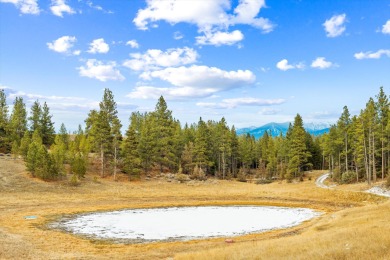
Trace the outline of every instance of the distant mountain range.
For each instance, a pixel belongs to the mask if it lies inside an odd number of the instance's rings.
[[[272,135],[273,136],[279,136],[282,132],[282,135],[286,135],[290,122],[280,123],[276,123],[272,122],[262,126],[258,127],[253,126],[253,127],[237,129],[237,131],[236,131],[238,135],[246,134],[248,133],[252,135],[257,139],[263,136],[266,131]],[[304,125],[306,131],[315,136],[321,135],[328,132],[330,127],[330,124],[324,123],[308,123]]]

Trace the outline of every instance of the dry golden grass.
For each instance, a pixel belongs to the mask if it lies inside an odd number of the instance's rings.
[[[0,157],[0,259],[158,259],[171,257],[197,259],[215,259],[286,258],[309,259],[322,258],[369,258],[386,259],[385,251],[390,251],[389,230],[389,204],[386,199],[374,195],[338,190],[319,189],[314,184],[315,176],[320,173],[313,173],[312,180],[294,184],[278,183],[262,185],[225,181],[220,181],[216,184],[203,183],[192,186],[155,180],[131,183],[126,181],[115,182],[108,178],[94,182],[92,176],[88,176],[79,187],[71,187],[65,182],[46,183],[29,177],[20,161],[16,161],[6,157]],[[298,227],[258,234],[253,234],[234,238],[235,244],[225,244],[224,238],[220,238],[179,242],[140,244],[113,244],[108,242],[89,240],[56,230],[48,229],[47,224],[61,216],[83,212],[130,208],[195,205],[274,205],[298,207],[309,207],[326,212],[321,217],[305,223]],[[35,220],[27,220],[23,217],[32,215],[37,216]]]

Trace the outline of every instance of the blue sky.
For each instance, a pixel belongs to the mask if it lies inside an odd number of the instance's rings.
[[[381,85],[389,95],[390,81],[390,0],[363,1],[337,0],[284,0],[158,0],[118,0],[114,1],[82,0],[0,0],[0,88],[5,88],[10,106],[16,96],[22,96],[28,107],[36,100],[48,103],[57,127],[63,122],[71,131],[84,121],[90,109],[97,109],[105,87],[113,91],[122,123],[126,128],[131,111],[152,111],[159,96],[164,95],[174,116],[183,123],[197,122],[199,118],[217,120],[224,116],[229,124],[239,128],[268,123],[292,121],[296,113],[300,113],[305,122],[318,122],[335,123],[346,104],[352,114],[359,113],[369,98],[377,94]]]

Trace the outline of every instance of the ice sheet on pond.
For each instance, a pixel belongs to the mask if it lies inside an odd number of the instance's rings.
[[[83,235],[100,239],[122,239],[152,241],[167,240],[184,240],[217,237],[233,236],[290,227],[297,225],[320,214],[310,209],[300,208],[296,208],[253,206],[208,206],[204,207],[179,207],[123,210],[110,212],[91,213],[83,215],[79,215],[71,219],[61,221],[57,226],[75,234]]]

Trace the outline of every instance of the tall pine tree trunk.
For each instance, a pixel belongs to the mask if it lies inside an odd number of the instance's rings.
[[[346,132],[345,137],[345,149],[346,153],[345,158],[345,168],[347,173],[348,171],[348,135]]]
[[[104,155],[103,148],[103,144],[101,144],[100,147],[100,151],[101,155],[100,153],[101,161],[101,176],[103,179],[104,175]]]
[[[373,181],[375,184],[377,177],[376,170],[375,153],[375,136],[373,132],[372,147],[372,167]]]
[[[114,151],[114,181],[116,181],[117,164],[117,148],[115,144]]]
[[[370,179],[370,173],[369,160],[367,152],[366,138],[364,136],[364,156],[365,168],[367,179],[367,181],[369,185],[371,184]]]
[[[222,167],[223,175],[223,179],[225,179],[225,151],[223,151],[222,158]]]

